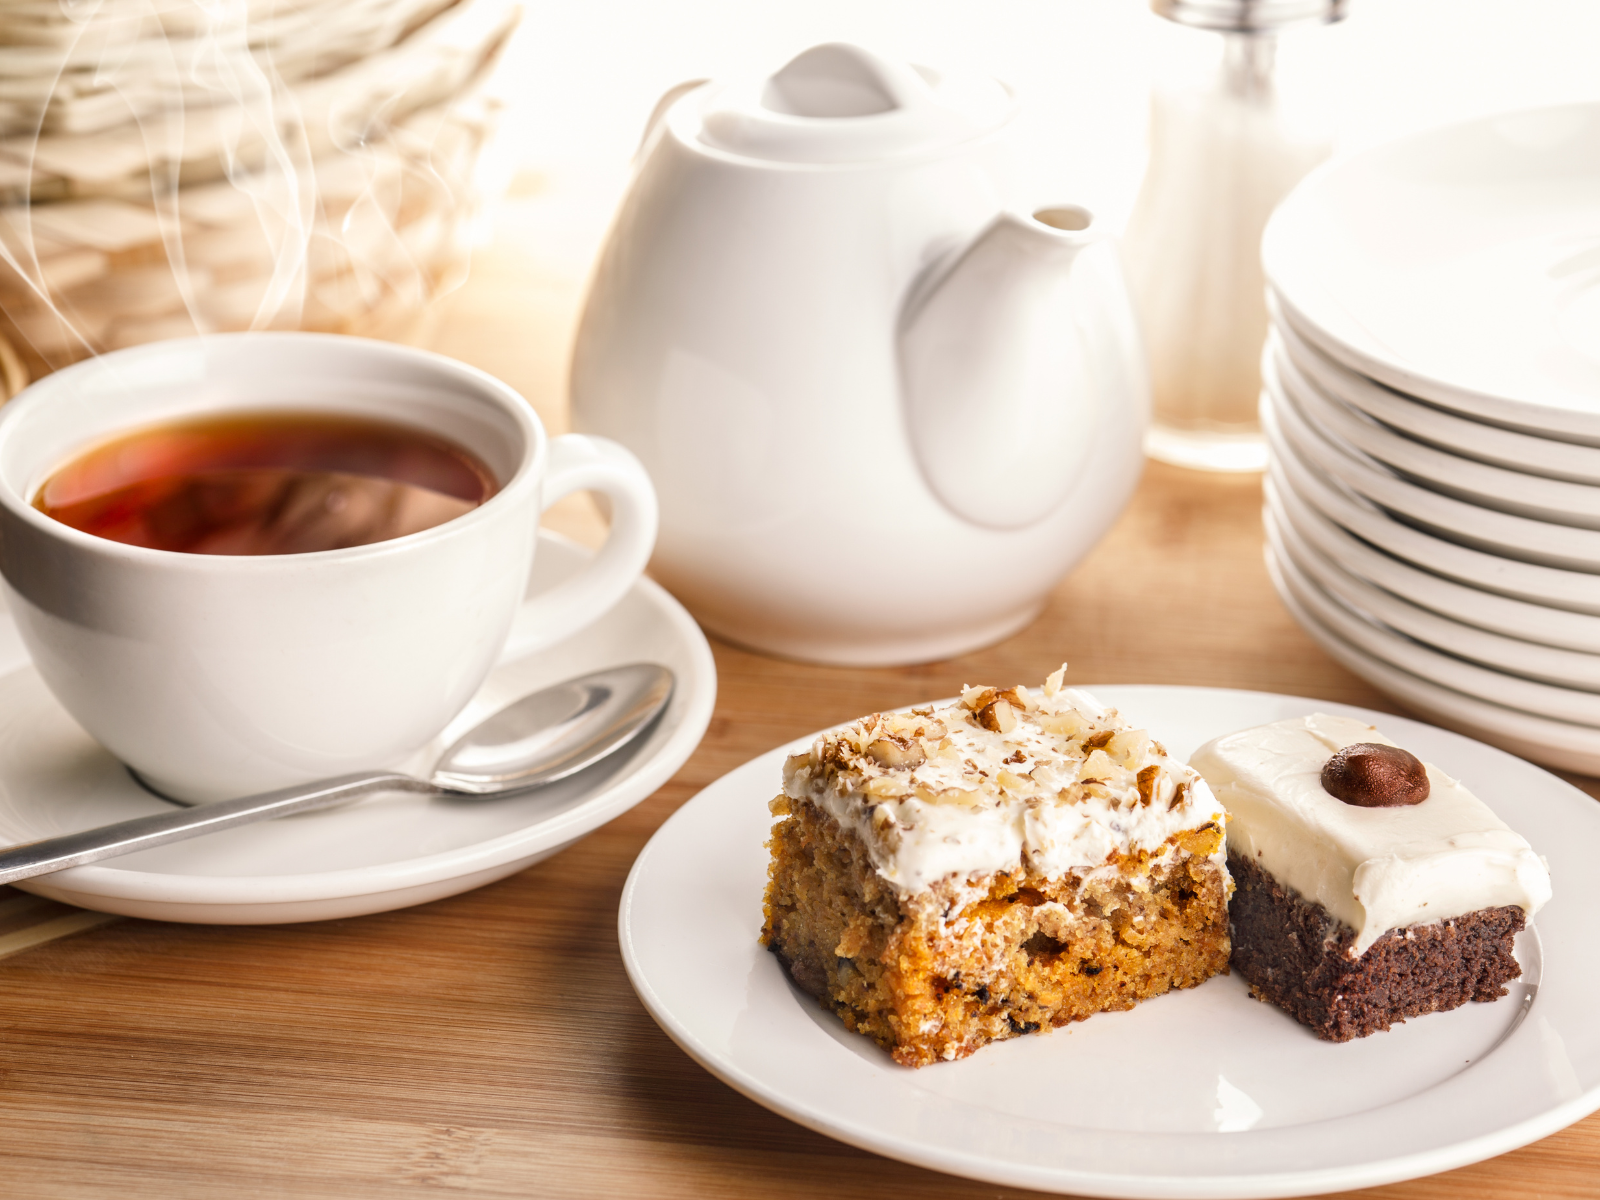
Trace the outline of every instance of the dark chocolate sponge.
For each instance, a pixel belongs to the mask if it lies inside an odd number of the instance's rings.
[[[1525,926],[1525,914],[1516,906],[1487,908],[1452,919],[1388,931],[1359,958],[1349,957],[1357,933],[1323,908],[1276,880],[1254,862],[1230,850],[1228,863],[1236,888],[1229,906],[1232,946],[1231,965],[1251,986],[1252,995],[1279,1006],[1323,1040],[1342,1042],[1383,1030],[1407,1018],[1454,1009],[1470,1001],[1490,1002],[1506,994],[1506,985],[1522,973],[1514,954],[1514,938]]]

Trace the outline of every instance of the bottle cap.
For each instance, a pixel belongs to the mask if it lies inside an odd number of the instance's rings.
[[[1188,26],[1221,32],[1258,33],[1274,33],[1300,26],[1335,23],[1347,16],[1348,0],[1151,0],[1152,10],[1163,17]]]

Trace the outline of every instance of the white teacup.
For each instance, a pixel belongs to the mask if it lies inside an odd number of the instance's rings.
[[[480,371],[442,357],[385,343],[314,334],[252,333],[164,342],[91,359],[45,378],[0,411],[0,576],[33,662],[59,700],[90,734],[161,792],[189,802],[257,792],[392,763],[428,742],[464,707],[496,663],[564,639],[612,607],[639,576],[650,554],[658,521],[649,477],[632,454],[605,439],[572,435],[549,440],[530,406],[510,388]],[[480,507],[424,532],[346,549],[301,554],[236,557],[154,550],[94,537],[44,515],[30,503],[49,475],[82,450],[130,429],[207,414],[268,410],[321,411],[374,416],[422,427],[473,451],[495,474],[501,489]],[[608,542],[580,575],[525,601],[540,513],[559,498],[582,488],[604,493],[614,514]]]

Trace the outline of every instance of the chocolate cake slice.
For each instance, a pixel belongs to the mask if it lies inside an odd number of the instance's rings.
[[[1499,998],[1521,973],[1512,948],[1528,917],[1550,897],[1550,880],[1542,858],[1461,784],[1400,748],[1365,722],[1319,714],[1228,734],[1202,747],[1191,760],[1228,810],[1227,855],[1236,890],[1230,904],[1231,962],[1258,998],[1276,1004],[1324,1039],[1341,1042],[1378,1032],[1410,1017]]]

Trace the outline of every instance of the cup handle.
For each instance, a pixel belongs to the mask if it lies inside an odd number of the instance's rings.
[[[610,501],[611,523],[609,536],[596,555],[578,574],[524,601],[517,613],[499,661],[503,663],[544,648],[575,633],[612,609],[641,575],[653,549],[658,526],[658,503],[649,476],[637,458],[620,444],[601,437],[571,434],[552,439],[543,488],[542,509],[581,489],[599,492]]]

